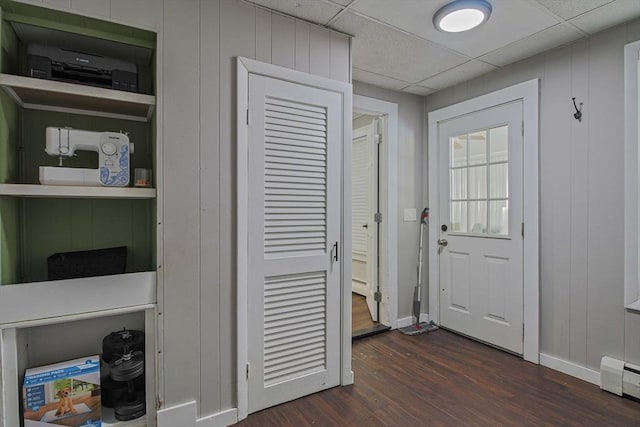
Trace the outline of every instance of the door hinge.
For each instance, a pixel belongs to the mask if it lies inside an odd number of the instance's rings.
[[[524,135],[524,121],[522,121],[521,126],[521,133],[523,137]]]
[[[249,109],[247,109],[246,112],[246,124],[249,125]]]
[[[248,362],[246,365],[246,378],[248,381],[249,377],[250,371],[249,365],[250,366]]]
[[[380,134],[375,134],[374,138],[374,142],[379,145],[380,144],[382,143],[382,135]]]
[[[524,237],[524,222],[522,222],[521,225],[521,235],[523,239]]]
[[[374,301],[378,302],[382,302],[382,293],[380,291],[376,291],[374,294]]]
[[[375,213],[374,216],[374,221],[377,223],[381,223],[382,221],[382,213]]]
[[[525,327],[523,323],[522,328],[522,335],[524,338],[525,331]]]

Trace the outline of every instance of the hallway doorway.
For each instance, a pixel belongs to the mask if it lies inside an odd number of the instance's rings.
[[[352,339],[389,330],[390,326],[380,323],[382,294],[380,288],[380,225],[381,221],[380,192],[380,146],[385,138],[387,118],[383,115],[374,115],[354,110],[353,115],[352,150]]]

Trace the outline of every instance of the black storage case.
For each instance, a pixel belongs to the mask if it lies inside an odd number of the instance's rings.
[[[126,270],[127,246],[74,252],[56,253],[47,258],[48,270],[48,280],[58,280],[78,278],[119,274],[124,274]]]

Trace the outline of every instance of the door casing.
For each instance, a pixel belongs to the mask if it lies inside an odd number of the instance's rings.
[[[523,290],[524,304],[524,336],[523,359],[535,363],[539,363],[539,197],[539,79],[534,79],[428,113],[429,202],[431,217],[429,223],[429,318],[439,324],[439,256],[437,252],[439,231],[438,226],[442,223],[439,217],[439,136],[438,131],[440,122],[495,106],[519,100],[523,102],[523,121],[524,142],[523,153],[524,163],[523,174],[524,264]]]
[[[238,56],[237,61],[237,195],[237,268],[236,272],[237,288],[237,400],[239,421],[248,416],[248,382],[247,378],[249,313],[247,309],[248,295],[248,249],[246,244],[248,237],[248,146],[249,138],[246,117],[248,108],[249,74],[261,75],[293,83],[339,93],[343,99],[342,130],[343,146],[341,170],[342,182],[341,208],[340,257],[341,262],[340,283],[341,306],[340,311],[340,385],[352,385],[354,379],[351,367],[351,201],[351,172],[352,94],[351,84],[329,79],[282,67]]]

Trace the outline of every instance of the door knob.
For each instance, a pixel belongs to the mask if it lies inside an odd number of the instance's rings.
[[[445,239],[439,239],[437,243],[439,243],[437,244],[444,247],[448,245],[448,241]]]

